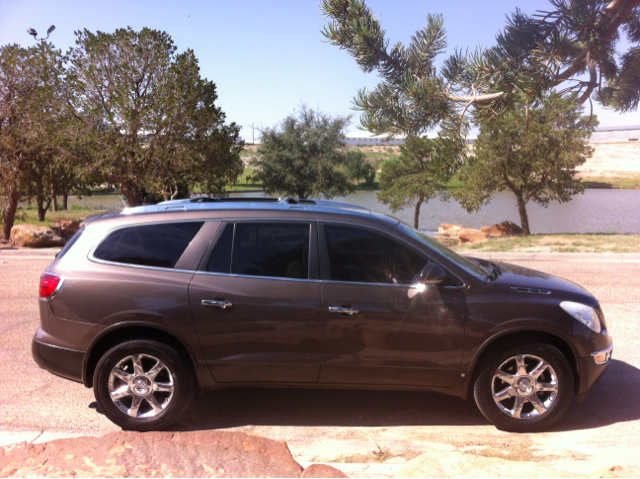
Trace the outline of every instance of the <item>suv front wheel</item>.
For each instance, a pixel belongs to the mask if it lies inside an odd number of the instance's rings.
[[[517,347],[504,352],[485,364],[477,378],[474,385],[474,396],[478,407],[484,416],[499,429],[512,432],[534,432],[546,429],[560,419],[572,402],[574,387],[574,376],[569,362],[560,350],[548,344],[535,343]]]
[[[195,388],[195,377],[187,357],[166,344],[157,341],[140,339],[120,343],[105,353],[99,361],[94,374],[94,393],[100,409],[112,421],[126,430],[146,431],[159,429],[166,426],[180,417],[192,400]]]

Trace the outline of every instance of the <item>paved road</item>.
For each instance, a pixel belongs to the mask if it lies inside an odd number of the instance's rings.
[[[564,277],[584,286],[601,300],[615,344],[614,359],[607,374],[586,403],[573,406],[565,417],[550,433],[517,435],[500,432],[488,424],[472,403],[430,393],[315,390],[230,389],[201,395],[187,414],[174,428],[180,430],[235,428],[287,441],[295,457],[301,462],[314,460],[364,462],[377,459],[373,452],[381,448],[408,458],[432,449],[481,449],[488,455],[541,460],[548,465],[589,473],[598,467],[616,464],[640,468],[640,328],[640,262],[542,261],[513,261],[520,264]],[[30,340],[39,322],[36,296],[39,275],[51,260],[27,254],[7,256],[0,255],[0,286],[0,430],[42,430],[101,435],[118,429],[97,411],[92,391],[39,369],[30,356]]]

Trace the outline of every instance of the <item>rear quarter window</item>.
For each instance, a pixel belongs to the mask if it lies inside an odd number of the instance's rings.
[[[181,256],[202,226],[204,222],[181,222],[164,224],[142,225],[122,228],[110,234],[96,249],[93,256],[97,259],[111,262],[135,265],[169,268],[174,268]]]
[[[56,257],[57,260],[59,260],[70,250],[80,237],[83,233],[85,229],[85,226],[82,226],[71,239],[58,254]]]

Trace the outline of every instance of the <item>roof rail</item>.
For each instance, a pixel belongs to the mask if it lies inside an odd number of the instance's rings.
[[[345,203],[324,200],[296,199],[288,197],[283,198],[267,197],[220,197],[200,196],[191,198],[166,201],[153,205],[146,205],[122,210],[122,214],[126,214],[147,213],[165,211],[187,211],[197,209],[219,208],[226,204],[235,204],[239,207],[238,203],[257,203],[277,205],[281,207],[299,208],[304,207],[319,207],[349,209],[360,210],[370,212],[368,208]]]

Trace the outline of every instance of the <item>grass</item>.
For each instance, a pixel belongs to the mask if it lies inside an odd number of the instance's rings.
[[[241,176],[237,180],[235,186],[227,187],[226,191],[231,191],[254,190],[263,190],[263,183],[254,182],[247,179],[255,174],[255,170],[251,168],[245,168],[245,169]]]
[[[594,176],[582,177],[582,183],[585,184],[586,188],[613,189],[640,189],[640,174],[631,175],[622,177]]]
[[[604,233],[600,234],[556,234],[546,235],[538,234],[527,237],[515,237],[493,238],[483,242],[455,245],[455,239],[442,238],[441,242],[458,252],[528,252],[563,253],[640,253],[640,235],[634,234],[614,234]]]
[[[70,210],[54,212],[49,210],[46,214],[44,222],[39,222],[38,219],[37,211],[30,209],[22,209],[17,212],[14,225],[25,224],[41,226],[53,226],[55,220],[62,219],[66,219],[80,221],[91,215],[107,211],[111,208],[96,209],[74,205]]]

